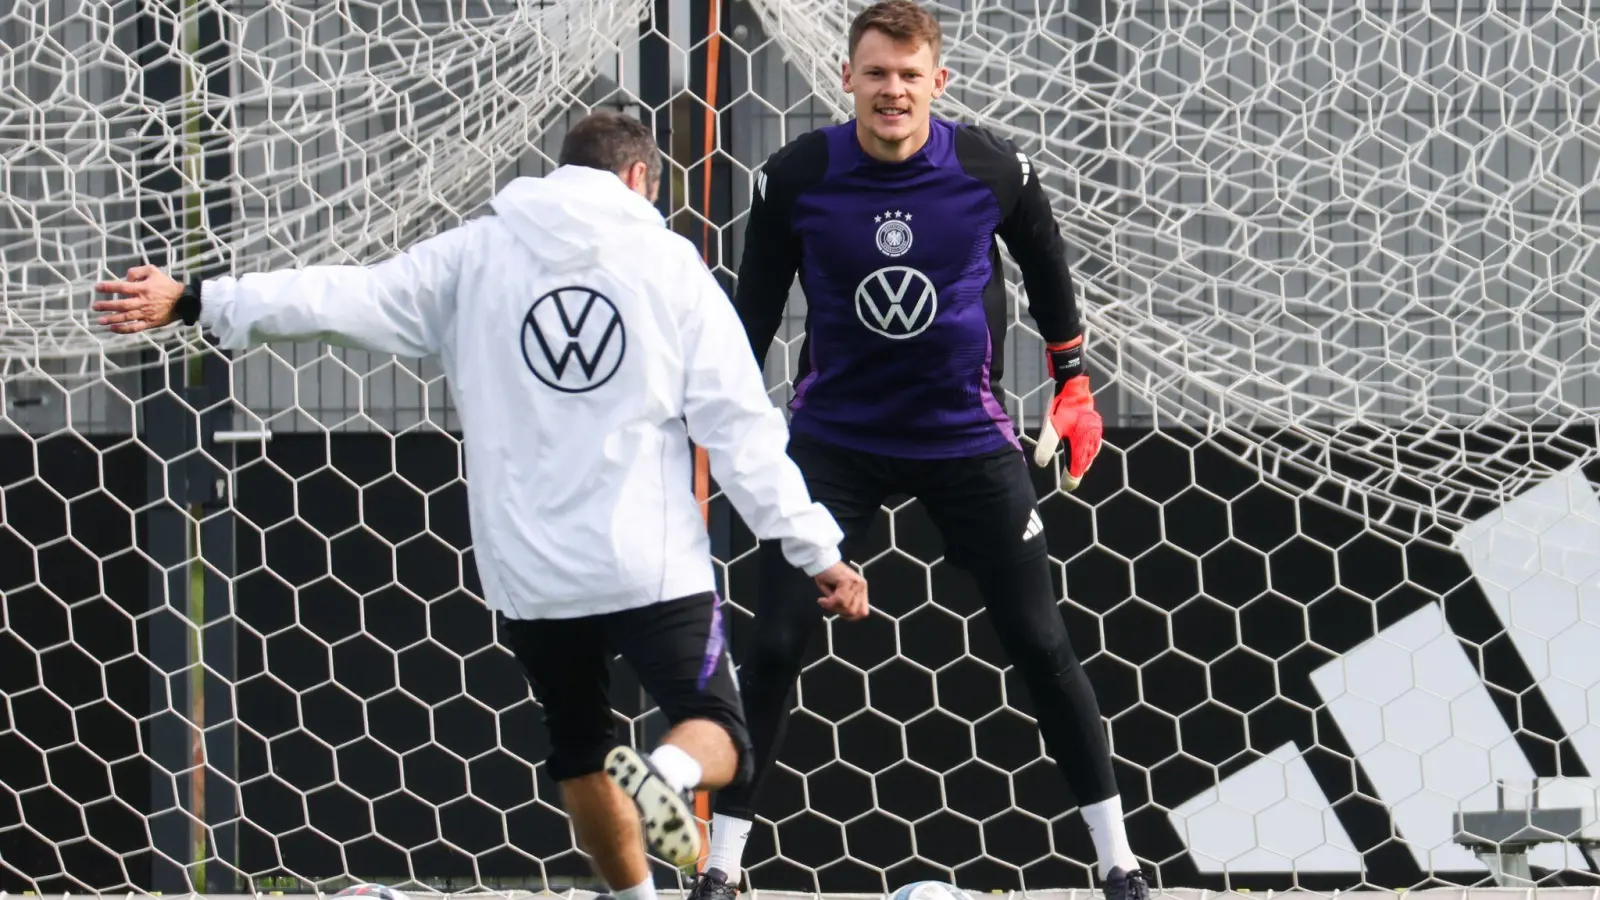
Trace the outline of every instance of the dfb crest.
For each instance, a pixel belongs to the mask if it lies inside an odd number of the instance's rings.
[[[917,269],[903,266],[892,266],[879,269],[864,278],[855,290],[855,307],[859,319],[868,329],[891,339],[906,339],[918,335],[932,323],[937,312],[937,292],[928,277]]]
[[[587,287],[569,286],[550,291],[534,300],[524,319],[521,335],[523,357],[530,370],[544,385],[568,393],[581,393],[596,389],[609,381],[619,368],[625,351],[626,336],[620,313],[609,298]]]
[[[909,252],[914,237],[909,224],[913,214],[893,210],[874,217],[874,222],[881,222],[876,232],[875,241],[880,252],[889,257],[899,257]]]

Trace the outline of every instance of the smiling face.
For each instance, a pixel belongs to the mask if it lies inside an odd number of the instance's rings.
[[[843,65],[844,90],[854,96],[858,140],[869,155],[884,161],[901,161],[919,151],[928,138],[931,101],[943,94],[948,75],[947,69],[938,67],[935,48],[927,42],[913,39],[900,40],[875,27],[862,32],[849,60]]]

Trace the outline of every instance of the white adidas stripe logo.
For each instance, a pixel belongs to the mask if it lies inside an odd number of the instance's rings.
[[[1041,519],[1036,509],[1030,512],[1029,518],[1023,536],[1024,541],[1030,540],[1042,533],[1043,528]]]
[[[1310,677],[1325,712],[1355,752],[1356,761],[1389,814],[1394,832],[1423,871],[1484,871],[1485,863],[1454,841],[1452,813],[1495,809],[1495,782],[1532,783],[1535,770],[1496,709],[1490,690],[1435,601],[1384,628],[1375,636],[1315,669]],[[1453,539],[1511,641],[1522,657],[1588,771],[1600,771],[1600,736],[1592,727],[1588,700],[1600,686],[1600,672],[1591,661],[1600,649],[1600,624],[1580,616],[1577,596],[1600,572],[1600,502],[1579,465],[1571,467],[1463,528]],[[1290,740],[1173,809],[1167,815],[1201,873],[1356,873],[1363,858],[1305,759],[1310,748]],[[1529,864],[1554,869],[1571,866],[1565,845],[1551,842],[1531,849]],[[1271,822],[1271,845],[1240,821],[1250,823]],[[1538,560],[1535,577],[1529,577],[1528,560]]]

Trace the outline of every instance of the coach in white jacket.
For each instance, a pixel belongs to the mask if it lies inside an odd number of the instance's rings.
[[[852,620],[867,615],[866,583],[840,559],[841,532],[825,508],[813,502],[786,450],[787,428],[769,398],[733,307],[688,241],[669,231],[653,205],[662,165],[652,133],[634,118],[599,112],[572,128],[561,151],[561,167],[542,179],[514,179],[492,202],[493,214],[466,222],[375,266],[319,266],[180,284],[151,266],[95,288],[124,298],[96,301],[101,323],[120,333],[198,320],[228,349],[271,340],[315,340],[392,354],[441,357],[462,422],[473,542],[487,604],[501,615],[502,634],[527,671],[552,736],[548,773],[560,783],[580,840],[618,900],[648,900],[655,894],[639,838],[680,867],[698,859],[701,841],[683,792],[724,787],[749,769],[748,739],[724,641],[706,530],[691,486],[690,438],[707,450],[715,479],[759,539],[781,539],[787,560],[818,580],[822,606]],[[607,696],[607,661],[612,650],[624,655],[674,727],[648,759],[616,745]]]

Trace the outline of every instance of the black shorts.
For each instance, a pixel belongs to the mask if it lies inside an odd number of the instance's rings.
[[[706,719],[721,725],[729,734],[740,756],[736,785],[750,770],[749,737],[727,650],[719,598],[710,592],[632,609],[582,618],[530,620],[500,619],[502,639],[523,666],[550,733],[552,750],[546,764],[548,775],[558,782],[602,771],[605,756],[616,743],[613,715],[608,696],[610,681],[609,662],[613,654],[621,654],[672,726],[689,719]]]
[[[833,445],[802,434],[790,434],[789,453],[804,476],[813,499],[828,508],[846,535],[844,551],[848,559],[855,543],[869,530],[876,514],[889,497],[902,494],[918,498],[945,540],[947,561],[966,570],[1015,565],[1047,556],[1048,550],[1027,461],[1021,452],[1011,447],[976,456],[945,459],[910,459],[882,456]]]

